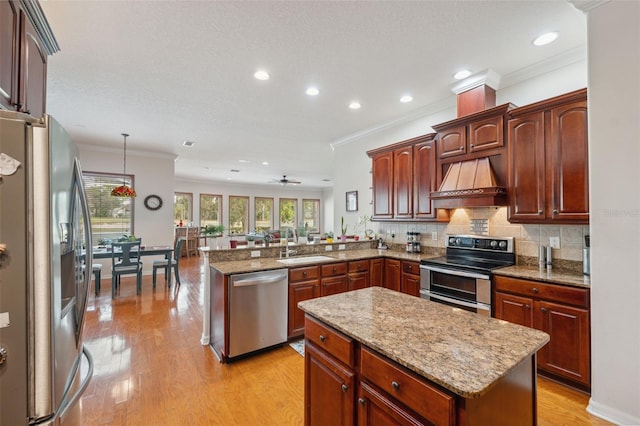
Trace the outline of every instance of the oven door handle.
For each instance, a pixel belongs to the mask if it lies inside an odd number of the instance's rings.
[[[447,297],[437,294],[431,292],[423,289],[424,290],[420,290],[420,294],[427,297],[444,301],[451,303],[460,305],[465,306],[471,308],[483,310],[490,311],[490,307],[483,304],[466,302],[461,300]]]
[[[420,265],[420,269],[423,269],[440,273],[470,278],[490,280],[490,276],[488,275],[477,273],[453,269],[444,268],[440,268],[429,265]]]

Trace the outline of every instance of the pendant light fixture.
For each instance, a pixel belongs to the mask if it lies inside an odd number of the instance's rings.
[[[133,188],[126,185],[126,141],[129,134],[121,133],[124,138],[124,156],[123,179],[123,184],[120,186],[114,188],[111,192],[111,196],[129,198],[136,197],[137,194]]]

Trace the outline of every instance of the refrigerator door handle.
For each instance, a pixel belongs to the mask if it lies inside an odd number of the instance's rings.
[[[87,373],[79,387],[73,395],[59,412],[56,417],[60,419],[64,417],[68,410],[74,406],[78,401],[81,397],[90,382],[93,375],[94,367],[94,361],[92,356],[88,349],[83,344],[83,354],[87,360],[88,364],[88,369]],[[80,364],[77,368],[81,368]]]
[[[83,286],[84,294],[78,294],[76,299],[78,311],[78,322],[76,330],[76,337],[79,338],[82,332],[84,320],[86,313],[86,306],[89,293],[89,289],[91,282],[91,271],[93,260],[92,241],[91,230],[90,215],[86,193],[84,185],[81,167],[77,158],[74,159],[74,178],[80,203],[81,210],[84,229],[85,263],[84,285]]]

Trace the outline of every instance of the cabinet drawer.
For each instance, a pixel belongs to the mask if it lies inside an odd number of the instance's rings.
[[[495,291],[499,291],[513,293],[536,298],[541,299],[569,304],[586,308],[589,306],[589,293],[588,289],[574,287],[561,285],[544,283],[536,281],[507,277],[495,275],[494,278]]]
[[[348,366],[354,367],[354,343],[352,339],[337,331],[320,323],[307,315],[305,318],[305,338],[326,351],[334,357]]]
[[[450,425],[455,419],[455,397],[447,391],[421,378],[375,353],[363,347],[360,352],[361,356],[360,363],[361,375],[373,384],[399,401],[403,402],[406,406],[436,425]]]
[[[310,266],[308,267],[293,268],[289,270],[289,281],[290,283],[294,282],[303,281],[314,279],[317,279],[319,276],[319,266]]]
[[[321,265],[321,269],[322,277],[328,277],[337,275],[346,274],[347,270],[347,265],[345,261],[340,263],[336,263]]]
[[[401,264],[401,271],[405,273],[418,275],[420,274],[419,263],[411,261],[402,261]]]
[[[369,260],[361,260],[357,261],[352,261],[348,263],[348,272],[361,272],[368,271],[369,269]]]

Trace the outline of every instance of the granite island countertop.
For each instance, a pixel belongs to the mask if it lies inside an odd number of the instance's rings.
[[[246,260],[238,260],[211,262],[210,265],[224,275],[263,271],[291,267],[311,266],[326,263],[361,260],[381,257],[420,262],[418,261],[431,257],[436,257],[436,255],[415,254],[392,250],[363,249],[361,250],[338,250],[315,253],[306,256],[326,256],[330,259],[292,265],[288,265],[277,261],[279,258],[257,258]],[[304,258],[305,256],[295,256],[295,258]]]
[[[379,287],[371,287],[364,289],[303,301],[297,305],[309,315],[353,338],[357,341],[424,377],[465,398],[477,398],[484,394],[501,378],[505,376],[522,361],[533,354],[549,341],[549,335],[544,332],[472,313]]]

